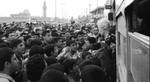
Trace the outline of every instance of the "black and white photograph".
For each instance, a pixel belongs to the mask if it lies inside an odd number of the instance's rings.
[[[0,82],[150,82],[150,0],[0,0]]]

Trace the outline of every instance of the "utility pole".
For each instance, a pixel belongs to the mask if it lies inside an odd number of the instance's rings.
[[[91,4],[89,2],[89,13],[91,10]]]
[[[90,0],[89,1],[89,13],[91,10],[91,5]]]
[[[57,0],[55,0],[55,19],[56,21],[57,13]]]
[[[86,8],[86,17],[88,14],[88,8]]]
[[[97,1],[97,15],[98,13],[98,0]]]
[[[116,12],[115,14],[116,8],[116,0],[113,0],[113,5],[112,3],[113,9],[113,14],[114,12],[113,16],[114,22],[113,20],[113,25],[117,24],[116,23]]]
[[[64,17],[64,2],[61,2],[61,3],[62,12],[61,10],[62,18]]]

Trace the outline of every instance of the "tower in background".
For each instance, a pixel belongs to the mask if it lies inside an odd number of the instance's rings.
[[[46,17],[47,10],[46,1],[44,1],[43,6],[43,17]]]

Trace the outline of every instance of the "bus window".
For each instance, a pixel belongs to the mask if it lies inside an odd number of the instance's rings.
[[[139,23],[140,27],[139,33],[149,36],[150,36],[150,28],[149,30],[150,24],[150,1],[148,0],[143,0],[145,1],[140,1],[138,4],[137,11],[136,15],[137,13],[137,22]]]
[[[150,36],[150,0],[135,0],[135,2],[133,4],[126,8],[125,13],[126,13],[127,21],[129,24],[129,31],[132,32],[137,32],[147,36]]]

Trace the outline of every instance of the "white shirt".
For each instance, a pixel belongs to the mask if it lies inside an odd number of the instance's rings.
[[[15,82],[15,80],[13,78],[6,74],[2,73],[0,73],[0,82]]]

